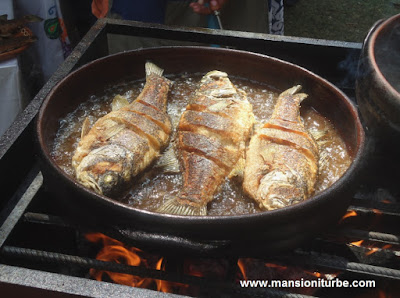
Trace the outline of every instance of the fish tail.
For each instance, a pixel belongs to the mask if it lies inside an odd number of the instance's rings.
[[[145,67],[146,76],[148,76],[152,74],[155,74],[159,76],[163,76],[162,75],[164,71],[164,70],[153,63],[151,62],[146,62]]]
[[[304,99],[308,97],[308,95],[304,93],[296,93],[301,90],[302,86],[300,85],[296,85],[282,92],[279,96],[280,98],[288,96],[290,96],[294,99],[299,103],[301,103]]]
[[[200,205],[194,204],[187,200],[182,199],[178,196],[172,196],[174,197],[168,199],[161,207],[157,209],[157,212],[162,213],[177,215],[194,216],[202,216],[207,215],[207,206],[205,205]]]
[[[302,86],[300,85],[296,85],[282,92],[280,95],[281,96],[293,95],[299,91],[300,89],[301,91]]]

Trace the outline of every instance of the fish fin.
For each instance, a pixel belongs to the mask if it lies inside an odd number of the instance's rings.
[[[112,107],[112,111],[115,111],[120,109],[125,106],[129,105],[129,102],[126,97],[120,95],[116,95],[113,100],[111,105]]]
[[[157,75],[162,76],[164,70],[159,67],[153,63],[151,62],[146,62],[145,67],[146,76],[148,76],[152,74],[156,74]]]
[[[243,157],[239,159],[234,168],[228,176],[229,180],[230,179],[233,177],[237,177],[241,179],[242,179],[244,175],[245,163],[245,158]]]
[[[299,91],[300,89],[301,91],[302,86],[300,85],[296,85],[284,91],[278,96],[282,97],[281,96],[293,95]]]
[[[177,215],[194,216],[203,216],[207,215],[207,207],[206,205],[202,206],[195,206],[184,203],[179,197],[173,197],[164,203],[161,207],[157,209],[157,212],[162,213]]]
[[[302,93],[297,93],[299,94],[295,94],[294,97],[300,104],[304,99],[308,97],[308,94]]]
[[[280,97],[291,96],[299,102],[297,103],[301,103],[304,99],[308,97],[308,95],[304,93],[296,93],[303,87],[300,85],[296,85],[282,92],[279,96]]]
[[[155,165],[155,167],[160,168],[162,168],[163,172],[168,173],[179,173],[180,171],[179,161],[176,155],[174,148],[174,146],[170,146],[161,156],[157,161]]]
[[[309,132],[312,136],[317,142],[321,139],[327,135],[328,131],[327,129],[320,130],[316,129],[310,129]]]
[[[90,130],[90,124],[89,117],[86,117],[83,122],[81,132],[81,140]]]

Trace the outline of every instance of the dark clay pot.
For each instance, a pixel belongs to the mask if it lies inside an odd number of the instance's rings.
[[[388,148],[397,146],[400,142],[400,14],[383,21],[378,21],[371,29],[364,42],[359,62],[358,73],[356,84],[356,96],[358,105],[364,122],[367,128],[367,135],[374,138],[377,144],[382,145]]]
[[[45,100],[38,116],[37,131],[42,161],[42,170],[46,187],[55,193],[55,197],[71,210],[71,214],[80,217],[94,225],[115,225],[142,232],[146,239],[145,246],[161,249],[165,253],[185,252],[218,255],[253,255],[280,252],[297,246],[322,231],[334,226],[347,209],[353,193],[358,185],[356,181],[364,156],[364,132],[356,109],[344,93],[322,78],[296,65],[263,55],[227,49],[198,47],[173,47],[169,48],[148,49],[126,52],[106,57],[92,62],[72,73],[56,85]],[[306,201],[283,209],[248,215],[190,217],[160,214],[133,208],[89,190],[64,173],[55,163],[50,154],[59,125],[58,121],[102,86],[127,78],[144,78],[144,64],[148,59],[165,69],[165,74],[177,74],[185,72],[202,73],[215,69],[225,71],[229,74],[268,83],[282,91],[299,83],[309,95],[307,102],[334,124],[340,133],[355,160],[341,178],[329,188]]]

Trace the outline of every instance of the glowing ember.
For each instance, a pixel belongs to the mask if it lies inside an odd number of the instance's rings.
[[[393,247],[393,245],[389,244],[387,244],[383,246],[382,249],[388,249]]]
[[[317,272],[312,272],[306,271],[304,272],[312,276],[319,278],[323,277],[323,275],[321,273]]]

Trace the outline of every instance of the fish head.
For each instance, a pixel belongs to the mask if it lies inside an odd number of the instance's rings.
[[[100,194],[108,196],[114,196],[126,188],[126,186],[131,177],[132,162],[133,154],[123,147],[115,145],[106,145],[92,151],[84,158],[76,169],[76,176],[80,183]]]
[[[261,179],[257,194],[258,201],[259,203],[259,207],[264,210],[273,210],[278,209],[292,205],[300,202],[304,200],[306,196],[304,189],[299,184],[298,180],[294,174],[290,171],[280,170],[273,170],[267,174]]]

